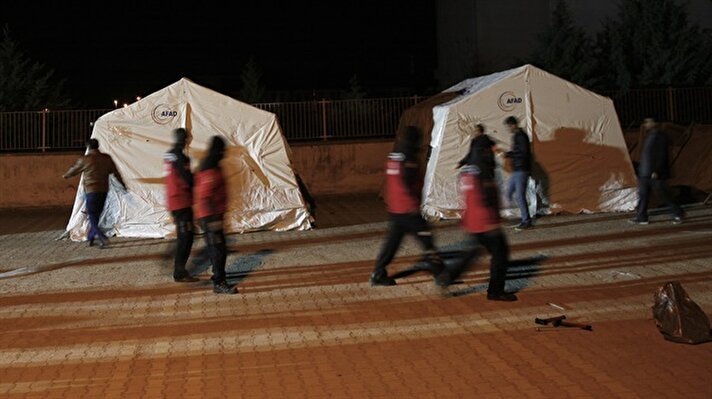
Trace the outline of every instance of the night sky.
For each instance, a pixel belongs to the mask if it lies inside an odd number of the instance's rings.
[[[433,1],[375,3],[368,5],[364,2],[327,2],[323,5],[303,5],[301,1],[275,5],[271,2],[236,2],[230,8],[198,2],[188,8],[169,2],[151,4],[140,2],[117,2],[85,7],[69,6],[57,1],[44,6],[29,2],[2,5],[0,23],[10,25],[10,34],[27,56],[55,70],[57,77],[66,79],[65,89],[77,107],[111,107],[113,99],[125,100],[149,94],[184,77],[229,95],[236,96],[240,86],[240,71],[251,55],[255,57],[266,89],[276,91],[308,91],[314,89],[348,89],[350,77],[356,75],[367,94],[378,95],[390,88],[404,88],[420,93],[432,87],[436,56],[435,43],[435,16]]]

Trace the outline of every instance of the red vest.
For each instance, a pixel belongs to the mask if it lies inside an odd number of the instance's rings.
[[[192,190],[188,182],[185,181],[176,168],[175,164],[176,156],[175,154],[169,152],[164,155],[164,166],[166,174],[165,182],[166,186],[167,206],[169,211],[173,211],[186,208],[190,208],[192,205]],[[184,166],[188,171],[189,174],[191,172],[188,164]]]
[[[194,210],[196,219],[200,219],[206,217],[225,213],[226,207],[226,189],[223,175],[221,169],[217,168],[211,168],[199,172],[195,174],[195,205]]]
[[[388,212],[395,214],[404,214],[408,213],[419,212],[420,206],[420,198],[413,196],[411,188],[407,187],[403,177],[405,166],[405,156],[401,153],[390,153],[388,159],[386,166],[386,183],[385,198]]]
[[[470,233],[481,233],[493,230],[500,227],[500,221],[499,211],[496,206],[489,205],[486,201],[485,196],[485,191],[482,186],[483,182],[479,177],[475,168],[469,167],[463,170],[460,175],[460,191],[465,203],[465,209],[462,218],[462,224],[465,230]],[[486,184],[496,184],[493,180],[485,180]],[[489,188],[494,190],[493,195],[498,195],[495,187]]]

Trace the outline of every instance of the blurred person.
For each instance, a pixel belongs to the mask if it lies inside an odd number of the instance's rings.
[[[436,279],[436,284],[447,287],[460,277],[471,265],[479,255],[483,246],[491,255],[490,272],[490,279],[487,294],[487,300],[508,301],[516,301],[517,297],[512,293],[508,293],[504,291],[507,270],[509,263],[509,248],[506,237],[501,227],[499,193],[494,176],[495,166],[493,148],[494,142],[486,137],[483,127],[477,129],[476,135],[471,144],[469,153],[461,162],[460,166],[465,165],[460,174],[460,191],[465,203],[465,208],[461,222],[464,229],[470,236],[468,248],[461,259],[455,265],[445,267]]]
[[[109,175],[114,175],[125,192],[126,186],[112,159],[109,155],[99,151],[99,142],[95,139],[91,139],[86,143],[87,149],[86,154],[78,159],[75,163],[62,177],[66,179],[83,172],[83,184],[85,193],[86,211],[89,219],[90,227],[87,237],[90,246],[93,246],[96,237],[99,241],[99,247],[103,249],[107,247],[109,243],[108,239],[99,226],[99,222],[103,211],[109,189]]]
[[[171,213],[176,227],[176,241],[173,277],[175,282],[194,282],[199,280],[188,273],[186,266],[192,247],[194,238],[193,225],[193,199],[192,192],[194,183],[190,165],[190,158],[184,152],[188,138],[188,131],[183,128],[178,128],[173,131],[174,139],[174,145],[163,157],[166,176],[165,182],[166,186],[167,208]]]
[[[204,232],[208,250],[208,254],[212,265],[212,272],[213,292],[220,294],[237,294],[237,288],[227,283],[225,267],[226,263],[227,251],[223,226],[223,217],[226,210],[227,194],[224,176],[219,162],[223,159],[226,144],[221,137],[212,136],[208,153],[202,161],[198,171],[195,175],[195,187],[194,191],[195,205],[195,215]]]
[[[386,268],[397,252],[403,238],[407,234],[413,234],[420,243],[424,251],[423,259],[436,276],[442,268],[442,262],[437,252],[427,223],[420,213],[422,179],[418,157],[418,152],[420,148],[421,134],[416,127],[408,126],[398,143],[394,152],[389,154],[386,167],[386,178],[385,199],[390,218],[389,230],[388,235],[377,257],[374,270],[370,277],[371,286],[391,286],[396,284],[395,279],[389,277]]]
[[[638,191],[639,199],[636,216],[629,221],[634,224],[645,225],[649,224],[648,215],[648,209],[649,195],[651,190],[655,191],[659,199],[661,199],[668,208],[674,224],[682,223],[684,214],[681,208],[673,199],[665,182],[670,176],[669,150],[670,144],[670,139],[667,133],[661,129],[653,118],[645,118],[643,128],[647,133],[642,149],[640,161],[638,167]]]
[[[505,119],[504,123],[513,135],[511,150],[505,153],[505,156],[511,160],[513,171],[508,182],[506,194],[508,201],[512,201],[513,196],[517,203],[520,210],[521,218],[521,222],[514,228],[518,230],[524,230],[532,227],[532,221],[529,213],[526,195],[528,182],[531,172],[532,157],[530,144],[528,136],[518,125],[517,119],[512,115]]]

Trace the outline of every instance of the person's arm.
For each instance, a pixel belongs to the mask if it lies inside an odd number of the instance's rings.
[[[412,195],[416,198],[420,199],[421,193],[417,191],[419,186],[418,182],[419,176],[419,171],[418,164],[415,162],[406,160],[403,164],[403,181],[405,185]]]
[[[662,171],[665,167],[664,163],[666,159],[667,152],[669,149],[669,145],[668,138],[663,134],[659,133],[654,139],[652,143],[652,151],[650,152],[651,158],[650,160],[651,164],[651,178],[656,179],[660,175]]]
[[[210,173],[201,173],[201,176],[197,191],[198,191],[197,199],[195,200],[199,201],[201,207],[209,210],[210,214],[214,214],[216,207],[215,203],[213,199],[213,193],[215,193],[218,180]]]
[[[66,179],[74,176],[80,173],[84,170],[84,157],[80,157],[70,169],[61,176],[65,179]]]
[[[192,172],[191,174],[188,164],[186,168],[186,160],[189,164],[189,159],[181,154],[179,154],[173,162],[173,165],[177,170],[179,174],[190,187],[193,187],[194,184]]]

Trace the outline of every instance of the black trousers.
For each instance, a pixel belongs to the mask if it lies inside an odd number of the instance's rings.
[[[227,251],[223,227],[223,215],[215,215],[200,219],[201,226],[205,234],[208,249],[208,253],[212,266],[212,271],[213,275],[211,278],[214,284],[217,284],[226,281],[226,273],[225,269],[226,263]]]
[[[427,223],[420,213],[412,213],[410,214],[391,214],[391,217],[388,236],[377,258],[374,270],[375,274],[386,273],[386,267],[393,259],[398,250],[403,238],[407,234],[413,234],[418,240],[425,251],[431,253],[435,252],[435,248],[432,235],[430,231]]]
[[[484,233],[471,233],[470,238],[469,247],[460,260],[453,268],[449,270],[453,281],[466,272],[479,255],[481,251],[482,246],[491,254],[490,273],[490,279],[488,289],[488,294],[496,295],[503,294],[506,280],[506,274],[509,262],[509,248],[506,237],[501,228]]]
[[[176,226],[177,241],[174,264],[174,270],[173,274],[174,278],[180,278],[188,275],[186,268],[186,264],[190,255],[194,239],[193,224],[193,213],[192,208],[190,207],[172,211],[174,222]]]
[[[644,221],[648,221],[648,203],[651,190],[655,192],[659,199],[661,199],[668,208],[671,214],[676,217],[682,217],[683,213],[678,204],[674,202],[666,184],[665,180],[639,177],[638,184],[639,201],[637,209],[637,220]]]

